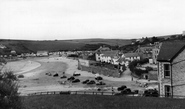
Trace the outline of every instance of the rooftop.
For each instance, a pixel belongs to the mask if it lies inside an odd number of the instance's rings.
[[[171,62],[181,51],[182,53],[182,51],[185,47],[185,42],[183,41],[172,41],[174,42],[170,41],[172,42],[163,42],[158,56],[157,61],[164,61]]]
[[[114,56],[118,56],[118,54],[119,50],[113,50],[109,51],[102,51],[103,56],[114,57]]]

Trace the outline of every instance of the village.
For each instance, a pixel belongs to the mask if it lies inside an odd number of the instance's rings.
[[[37,51],[37,53],[24,53],[17,55],[15,50],[10,51],[10,55],[1,55],[1,59],[6,58],[7,62],[1,65],[1,70],[6,71],[7,69],[15,71],[15,75],[16,74],[20,81],[20,88],[19,92],[23,95],[26,95],[38,92],[51,91],[86,91],[90,92],[94,91],[103,92],[110,92],[116,95],[127,95],[131,94],[135,96],[167,97],[184,97],[183,88],[183,76],[183,63],[184,57],[183,53],[184,49],[184,42],[180,41],[169,41],[157,42],[157,41],[152,44],[138,45],[136,50],[127,52],[124,52],[120,50],[114,50],[104,45],[93,51],[62,51],[50,52],[46,50],[44,51]],[[141,39],[134,42],[138,44],[138,41],[142,42],[147,39]],[[0,48],[4,49],[7,47],[1,44]]]
[[[12,50],[10,55],[1,55],[1,57],[9,58],[9,60],[28,60],[29,64],[32,62],[40,60],[45,59],[44,61],[48,61],[53,60],[58,61],[65,58],[66,59],[73,61],[73,63],[76,63],[76,69],[72,70],[70,74],[65,74],[65,71],[52,71],[49,69],[43,74],[50,76],[56,77],[60,76],[61,79],[56,79],[55,82],[57,81],[61,84],[70,85],[74,82],[74,86],[82,86],[76,83],[82,82],[82,84],[87,84],[87,86],[83,85],[83,88],[75,89],[72,90],[87,90],[85,89],[90,87],[89,91],[103,91],[112,92],[112,91],[116,94],[129,94],[133,93],[138,94],[143,96],[145,90],[158,90],[159,82],[158,83],[157,59],[162,43],[158,42],[153,43],[155,44],[149,44],[142,46],[138,46],[136,50],[126,53],[124,53],[119,50],[113,50],[108,47],[104,46],[100,46],[97,50],[93,51],[63,51],[57,52],[41,51],[37,51],[37,54],[31,53],[23,53],[19,55],[16,55],[16,51]],[[32,91],[28,91],[29,85],[25,84],[29,81],[24,81],[27,77],[25,72],[20,72],[16,73],[19,79],[22,80],[23,85],[21,86],[24,88],[20,88],[23,92],[27,92],[26,94],[40,91],[37,88],[33,92],[33,87],[29,87],[32,88]],[[153,94],[145,96],[156,96],[157,91]],[[7,48],[5,46],[1,45],[1,49]],[[67,82],[65,79],[70,80],[72,83]],[[93,77],[95,77],[95,80],[89,80]],[[87,72],[89,74],[82,73],[81,71]],[[39,76],[34,78],[40,80]],[[42,86],[42,84],[38,82],[39,86]],[[65,90],[63,89],[58,89],[54,88],[57,90]],[[43,90],[41,91],[51,91],[49,90]],[[71,90],[73,89],[65,89],[66,90]],[[138,40],[142,42],[144,40]],[[82,76],[83,80],[80,80]],[[121,90],[118,90],[120,86]],[[89,78],[84,78],[84,76],[87,77]],[[36,70],[32,70],[36,72]],[[32,80],[36,80],[32,78]],[[30,85],[30,80],[29,83]]]

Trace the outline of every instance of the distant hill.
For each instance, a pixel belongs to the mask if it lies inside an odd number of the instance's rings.
[[[122,46],[126,45],[131,44],[132,41],[131,40],[121,39],[105,39],[98,38],[94,39],[81,39],[73,40],[69,40],[67,41],[79,43],[90,44],[104,44],[112,46],[117,46],[115,45]]]
[[[54,51],[65,50],[93,50],[98,48],[103,45],[112,46],[123,46],[129,44],[131,44],[132,41],[131,40],[115,39],[87,39],[69,40],[47,40],[43,41],[27,40],[15,40],[1,39],[0,42],[0,44],[2,44],[6,46],[8,48],[4,50],[1,49],[0,52],[0,54],[5,54],[11,50],[15,50],[18,54],[28,52],[36,52],[40,50]]]

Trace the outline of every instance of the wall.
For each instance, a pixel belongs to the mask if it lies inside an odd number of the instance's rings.
[[[158,74],[159,88],[160,95],[164,95],[165,94],[164,89],[164,85],[171,85],[171,81],[170,78],[164,78],[164,64],[169,64],[169,62],[159,62],[158,65],[159,63],[158,70],[159,74]]]
[[[173,81],[173,87],[174,85],[173,89],[174,95],[178,95],[183,96],[181,95],[185,96],[185,61],[181,61],[185,59],[185,50],[183,50],[173,61],[173,63],[176,63],[177,61],[177,64],[173,64],[172,71],[173,72],[172,76],[173,80],[172,83]]]
[[[116,77],[120,77],[120,75],[119,70],[115,69],[117,70],[113,70],[98,66],[91,66],[93,65],[89,66],[89,67],[78,64],[78,66],[79,70],[86,71],[94,73],[103,74],[101,75]]]

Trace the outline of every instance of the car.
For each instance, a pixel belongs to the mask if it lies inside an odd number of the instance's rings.
[[[64,75],[59,78],[63,79],[68,77]]]
[[[86,83],[88,84],[93,84],[97,83],[93,80],[92,80],[88,82]]]
[[[67,79],[67,80],[71,81],[76,79],[72,76]]]
[[[158,97],[159,95],[158,91],[155,89],[147,89],[149,90],[145,90],[143,96],[148,97]]]
[[[58,77],[59,76],[58,73],[56,73],[52,76],[54,77]]]
[[[116,89],[119,91],[125,90],[124,89],[128,87],[124,85],[121,86]]]
[[[101,82],[96,83],[96,85],[107,85],[105,83],[101,81]]]
[[[74,71],[73,76],[79,76],[82,75],[78,72],[75,72]]]
[[[18,78],[24,78],[24,76],[25,75],[22,74],[18,75]]]
[[[85,84],[91,80],[88,79],[84,81],[83,80],[82,84]]]
[[[98,80],[102,80],[104,79],[100,76],[99,76],[94,79]]]
[[[75,79],[71,82],[74,83],[80,82],[80,80],[79,79]]]
[[[53,75],[49,72],[45,73],[45,75],[51,76]]]
[[[131,92],[132,92],[130,88],[126,88],[120,92],[122,93],[120,94],[131,94]]]

